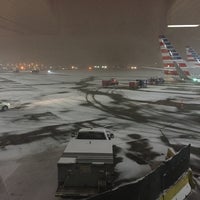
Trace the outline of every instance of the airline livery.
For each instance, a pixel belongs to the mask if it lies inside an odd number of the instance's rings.
[[[187,46],[186,49],[187,62],[193,65],[195,65],[200,66],[200,55],[191,47]]]
[[[182,58],[169,41],[164,35],[160,35],[159,37],[159,41],[162,58],[164,67],[164,74],[166,79],[170,80],[182,80],[191,79],[198,82],[200,81],[200,66],[189,63],[188,63],[184,60]]]

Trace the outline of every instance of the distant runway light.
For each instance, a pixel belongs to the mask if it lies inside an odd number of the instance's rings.
[[[133,70],[138,68],[135,66],[131,66],[132,71]]]
[[[166,27],[171,28],[188,28],[199,27],[199,24],[193,24],[191,25],[169,25]]]

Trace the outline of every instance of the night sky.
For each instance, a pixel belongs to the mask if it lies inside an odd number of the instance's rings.
[[[53,64],[104,65],[120,65],[124,66],[128,64],[145,65],[152,65],[161,63],[159,50],[158,39],[159,34],[165,32],[167,11],[171,4],[169,0],[155,0],[151,1],[143,0],[127,0],[123,1],[109,0],[16,0],[0,0],[0,41],[1,45],[0,52],[0,60],[2,63],[13,62],[27,62],[36,61],[48,64]]]

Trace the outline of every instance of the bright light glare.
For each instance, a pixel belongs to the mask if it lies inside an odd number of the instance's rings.
[[[194,78],[193,77],[193,81],[196,82],[200,82],[200,79]]]
[[[133,69],[137,69],[137,67],[135,66],[131,66],[132,71]]]
[[[185,27],[186,28],[199,27],[199,24],[195,24],[191,25],[168,25],[168,28],[184,28]]]

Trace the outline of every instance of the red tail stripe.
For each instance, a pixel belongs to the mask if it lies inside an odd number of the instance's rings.
[[[166,49],[161,49],[161,53],[168,53],[168,50]]]
[[[167,75],[178,75],[177,71],[174,71],[164,70],[164,74]]]
[[[174,67],[174,64],[172,63],[164,63],[164,67]],[[184,63],[178,63],[179,67],[186,67],[188,66]]]
[[[164,46],[164,43],[162,42],[160,42],[160,46]]]
[[[162,59],[165,60],[172,60],[171,56],[163,56]]]
[[[188,66],[184,63],[178,63],[179,67],[186,67]]]
[[[167,75],[178,75],[177,71],[164,70],[164,74]],[[184,71],[184,74],[188,76],[190,75],[189,71]]]

